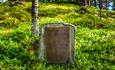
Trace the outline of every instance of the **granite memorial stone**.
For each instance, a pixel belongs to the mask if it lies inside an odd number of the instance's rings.
[[[39,58],[45,60],[49,61],[47,62],[50,63],[68,63],[66,64],[74,62],[73,61],[73,60],[75,52],[75,30],[74,26],[65,24],[61,24],[61,23],[59,24],[48,24],[43,26],[41,30],[40,46],[39,51]]]

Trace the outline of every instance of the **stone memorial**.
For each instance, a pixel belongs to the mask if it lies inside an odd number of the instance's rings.
[[[50,63],[60,63],[69,64],[73,62],[75,51],[75,30],[74,26],[66,24],[59,23],[55,24],[57,23],[53,24],[48,24],[44,25],[41,29],[41,36],[40,41],[39,54],[39,58],[42,60],[47,60],[49,64]]]

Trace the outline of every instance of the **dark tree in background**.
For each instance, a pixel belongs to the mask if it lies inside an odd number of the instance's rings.
[[[80,6],[85,6],[85,2],[87,1],[84,0],[76,0],[79,2]]]
[[[93,5],[93,1],[95,0],[77,0],[78,3],[82,6],[88,6]],[[96,3],[96,0],[95,1]]]
[[[115,11],[115,0],[113,0],[113,5]]]
[[[32,0],[32,33],[34,36],[38,36],[39,35],[38,31],[39,33],[38,26],[38,0]]]
[[[101,0],[102,3],[101,4],[102,6],[101,7],[102,9],[106,9],[107,5],[107,0]]]
[[[94,5],[96,8],[97,4],[97,0],[94,0]]]

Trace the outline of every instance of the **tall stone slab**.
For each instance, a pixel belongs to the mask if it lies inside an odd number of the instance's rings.
[[[72,63],[74,58],[75,50],[75,30],[74,26],[66,24],[56,23],[58,24],[54,23],[56,24],[48,24],[43,26],[41,30],[40,46],[39,49],[39,58],[43,60],[47,60],[49,64],[50,63],[62,63],[67,64],[65,63],[69,64],[67,63]]]

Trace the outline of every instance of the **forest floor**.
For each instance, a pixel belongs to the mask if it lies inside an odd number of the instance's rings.
[[[0,70],[48,70],[115,70],[115,18],[115,11],[110,11],[102,10],[102,17],[100,21],[99,13],[99,9],[98,9],[94,7],[81,7],[77,5],[69,4],[63,4],[65,3],[58,4],[44,3],[40,3],[39,10],[39,23],[40,27],[45,24],[50,23],[62,22],[68,24],[73,24],[76,28],[76,53],[74,63],[70,65],[56,64],[48,64],[45,62],[39,60],[38,57],[38,52],[35,43],[37,39],[32,37],[31,34],[31,25],[32,21],[31,14],[31,3],[27,2],[28,3],[13,5],[14,4],[4,3],[0,3]]]

